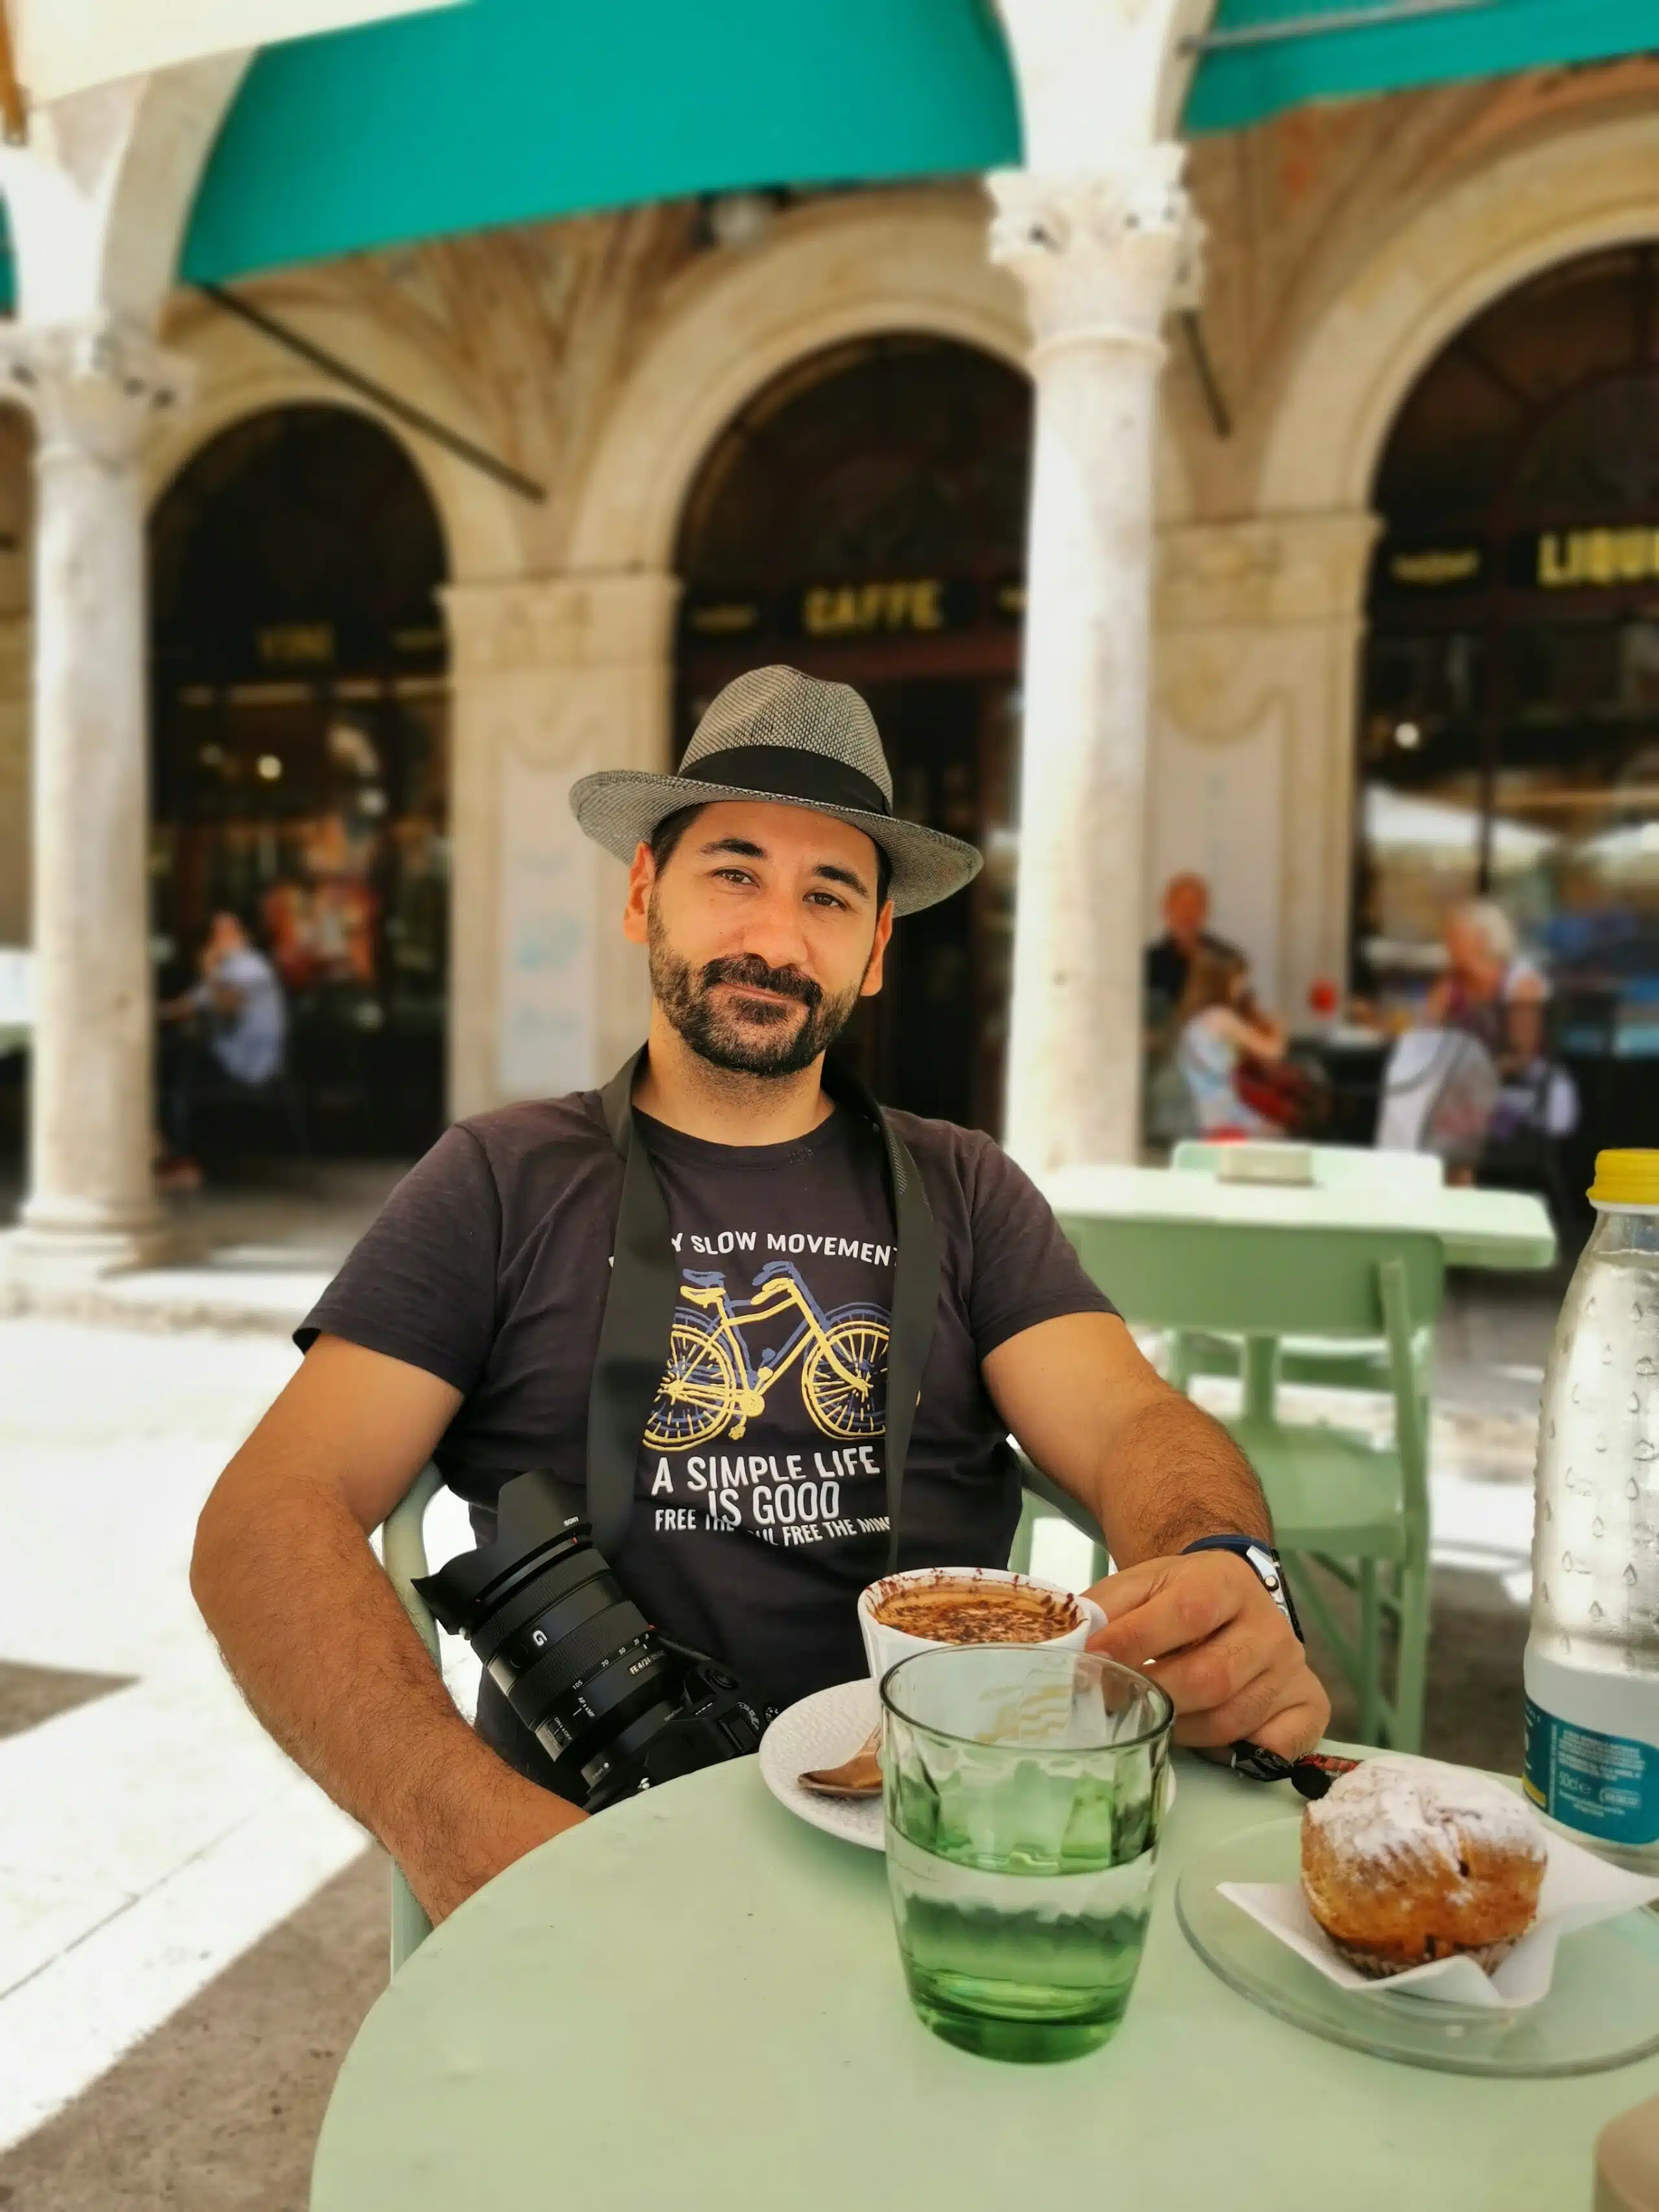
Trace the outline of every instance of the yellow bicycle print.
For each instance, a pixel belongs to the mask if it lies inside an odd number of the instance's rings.
[[[874,1305],[850,1304],[824,1314],[790,1261],[769,1262],[752,1279],[753,1297],[733,1307],[721,1273],[686,1270],[672,1324],[668,1362],[644,1436],[653,1448],[684,1449],[726,1433],[737,1441],[762,1413],[772,1388],[799,1362],[801,1397],[815,1425],[826,1435],[843,1438],[874,1437],[884,1431],[884,1391],[890,1328],[887,1312]],[[757,1323],[793,1317],[793,1331],[781,1345],[768,1346],[753,1362],[741,1331]]]

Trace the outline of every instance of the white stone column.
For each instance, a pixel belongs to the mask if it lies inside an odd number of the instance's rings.
[[[1161,322],[1176,286],[1194,283],[1198,233],[1181,180],[1182,149],[1157,143],[1127,155],[1112,172],[1068,177],[1016,171],[994,175],[993,256],[1022,279],[1029,304],[1036,406],[1027,576],[1020,848],[1006,1142],[1037,1174],[1071,1162],[1133,1159],[1138,1150],[1143,860],[1157,380],[1164,356]]]
[[[572,574],[496,581],[458,581],[444,593],[453,659],[450,1112],[458,1117],[520,1097],[602,1082],[643,1037],[649,1000],[642,955],[621,937],[624,870],[582,837],[568,810],[568,787],[575,778],[599,767],[669,767],[673,626],[681,584],[671,574]]]
[[[35,1027],[32,1047],[29,1188],[8,1259],[31,1270],[95,1274],[146,1263],[166,1244],[151,1172],[153,993],[149,959],[146,557],[139,457],[148,425],[185,393],[187,368],[143,336],[103,318],[81,325],[19,326],[0,338],[0,372],[32,409],[37,423],[33,757],[33,945],[35,959]]]

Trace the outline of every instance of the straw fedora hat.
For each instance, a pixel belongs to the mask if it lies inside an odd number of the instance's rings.
[[[917,911],[949,896],[972,879],[982,865],[980,852],[963,841],[893,815],[891,779],[873,716],[862,697],[848,685],[817,681],[787,666],[771,665],[744,673],[720,690],[697,726],[678,773],[665,775],[628,769],[604,770],[581,778],[570,791],[571,807],[583,832],[625,862],[669,814],[706,803],[756,799],[801,806],[839,818],[862,830],[884,850],[891,865],[890,896],[898,915]]]

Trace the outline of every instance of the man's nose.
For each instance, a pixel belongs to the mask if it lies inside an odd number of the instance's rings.
[[[747,905],[737,951],[758,956],[774,969],[794,968],[810,975],[811,971],[810,952],[799,903],[790,893],[769,890]]]

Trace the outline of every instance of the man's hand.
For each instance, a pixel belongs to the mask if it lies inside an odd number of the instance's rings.
[[[1091,1638],[1089,1649],[1136,1668],[1147,1668],[1175,1703],[1176,1741],[1193,1748],[1217,1748],[1246,1739],[1292,1760],[1314,1747],[1329,1724],[1330,1704],[1292,1630],[1250,1566],[1232,1553],[1209,1552],[1147,1560],[1104,1579],[1087,1593],[1106,1612],[1109,1625]]]

